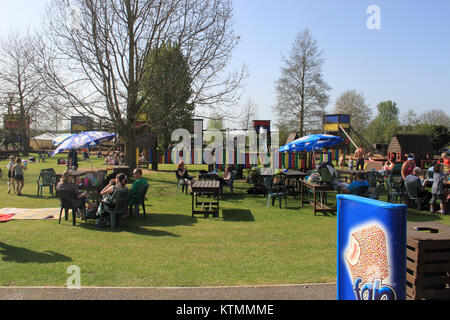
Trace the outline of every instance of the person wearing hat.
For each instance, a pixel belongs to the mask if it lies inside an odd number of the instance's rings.
[[[413,154],[409,154],[406,161],[403,164],[401,169],[401,173],[403,180],[405,180],[407,176],[412,174],[414,169],[416,166],[414,159],[414,155]]]

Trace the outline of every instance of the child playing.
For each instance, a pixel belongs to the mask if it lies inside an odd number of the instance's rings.
[[[339,159],[339,170],[341,170],[345,169],[345,168],[347,165],[345,160],[345,156],[346,155],[342,154]]]
[[[12,168],[12,170],[14,174],[14,178],[17,183],[17,195],[22,195],[22,193],[21,192],[24,186],[24,179],[23,170],[27,170],[27,167],[22,164],[22,160],[18,157],[17,156],[15,165]]]
[[[8,187],[8,194],[10,194],[11,190],[11,186],[13,187],[13,191],[15,195],[16,193],[16,189],[14,177],[14,173],[13,173],[12,169],[15,164],[14,159],[15,161],[15,157],[10,155],[9,160],[10,161],[6,167],[7,169],[8,167],[8,177],[7,181]]]
[[[443,165],[437,163],[434,167],[433,183],[432,188],[432,197],[430,205],[430,212],[434,214],[434,210],[436,203],[436,199],[437,197],[440,201],[440,210],[441,208],[440,214],[444,214],[445,212],[445,202],[444,182],[446,179],[446,175],[444,175],[443,170]]]

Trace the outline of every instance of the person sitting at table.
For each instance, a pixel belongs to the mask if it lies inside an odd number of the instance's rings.
[[[65,171],[62,175],[59,183],[57,184],[56,189],[58,191],[67,191],[71,192],[73,197],[72,202],[73,208],[75,208],[84,211],[86,205],[91,205],[88,199],[88,194],[80,191],[74,182],[74,178],[70,171]],[[80,212],[77,213],[78,217],[81,217]]]
[[[232,178],[233,165],[229,165],[227,166],[226,167],[223,176],[218,178],[220,183],[220,187],[221,193],[222,195],[223,186],[231,182]]]
[[[414,155],[413,154],[409,154],[407,157],[407,159],[403,164],[401,170],[401,175],[403,179],[404,181],[408,175],[412,174],[413,170],[416,166],[414,159]]]
[[[431,198],[431,194],[430,192],[426,190],[428,179],[424,180],[422,184],[422,182],[420,178],[420,175],[422,171],[419,167],[415,167],[410,175],[406,176],[405,181],[405,182],[410,183],[416,183],[416,185],[417,195],[423,199],[422,202],[422,206],[427,206]]]
[[[351,194],[357,191],[357,189],[365,187],[369,188],[369,183],[366,179],[364,173],[360,172],[356,174],[356,180],[355,180],[349,184],[343,183],[339,183],[339,187],[340,187],[342,192],[344,193]]]
[[[139,213],[139,205],[136,205],[139,199],[138,198],[138,191],[140,188],[148,185],[147,180],[143,177],[143,173],[142,169],[138,168],[133,170],[133,175],[135,179],[136,179],[131,188],[130,195],[130,205],[133,205],[135,210],[134,214],[135,218],[140,218]]]
[[[99,220],[98,222],[105,218],[103,215],[104,210],[114,208],[115,204],[112,200],[112,197],[115,191],[119,191],[126,190],[127,178],[124,173],[118,173],[115,179],[111,179],[106,187],[100,192],[100,196],[102,196],[102,200],[99,205],[97,212],[97,216]],[[109,221],[106,219],[105,221],[107,226]]]
[[[445,151],[443,154],[442,152],[441,159],[437,162],[440,164],[444,165],[444,168],[450,168],[450,159]]]
[[[187,168],[183,160],[180,160],[176,171],[176,175],[178,180],[183,180],[188,187],[190,192],[192,193],[192,189],[191,186],[193,182],[194,178],[195,177],[189,176]]]
[[[391,173],[394,168],[395,165],[389,158],[383,165],[380,171],[378,172],[383,176],[387,176]]]

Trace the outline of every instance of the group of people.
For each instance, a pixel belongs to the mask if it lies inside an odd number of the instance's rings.
[[[110,156],[107,156],[104,163],[110,165],[119,165],[124,163],[125,161],[125,157],[123,153],[124,152],[116,151]]]
[[[192,185],[194,181],[194,177],[189,175],[187,168],[183,160],[180,160],[178,164],[176,172],[176,176],[179,181],[183,181],[188,187],[191,194],[192,192]],[[218,180],[220,183],[220,190],[222,190],[224,185],[228,184],[232,179],[233,170],[233,166],[229,165],[225,167],[225,169],[223,177],[219,177]]]
[[[360,145],[356,150],[353,156],[350,157],[350,161],[348,165],[349,168],[352,169],[354,168],[353,164],[355,160],[355,170],[363,171],[364,169],[365,164],[365,160],[369,160],[373,157],[373,153],[371,152],[366,153],[366,152],[363,145]],[[339,170],[344,170],[347,165],[344,154],[342,154],[339,159]]]
[[[450,199],[450,192],[445,190],[444,185],[449,184],[448,177],[444,172],[445,167],[449,168],[450,163],[446,153],[443,153],[441,159],[433,163],[426,173],[423,182],[420,176],[423,170],[415,165],[415,164],[413,155],[409,155],[402,167],[401,173],[403,178],[407,183],[416,184],[415,186],[418,196],[422,198],[422,205],[429,205],[431,214],[437,212],[441,214],[445,214],[445,207]],[[437,200],[439,200],[440,212],[437,208]],[[431,192],[426,189],[431,185]]]
[[[22,190],[24,186],[24,171],[27,170],[26,162],[23,162],[21,158],[19,157],[10,156],[8,165],[6,167],[8,170],[8,181],[7,179],[8,187],[8,194],[12,193],[10,192],[12,187],[14,194],[22,195]]]
[[[78,209],[78,215],[87,214],[84,209],[87,208],[92,217],[96,217],[98,225],[103,220],[107,225],[110,220],[105,219],[105,210],[114,208],[115,204],[113,200],[113,194],[117,191],[127,190],[127,176],[123,173],[118,174],[101,190],[100,195],[103,198],[97,207],[89,200],[89,195],[79,190],[70,171],[65,171],[56,187],[56,191],[69,191],[73,198],[71,199],[73,208]],[[137,205],[138,197],[138,190],[143,186],[148,185],[147,181],[143,177],[142,169],[137,168],[132,172],[135,179],[130,191],[130,205],[134,205],[134,212],[132,213],[137,219],[139,216],[139,206]]]

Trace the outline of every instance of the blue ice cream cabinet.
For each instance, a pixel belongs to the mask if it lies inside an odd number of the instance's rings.
[[[403,204],[394,204],[352,195],[345,195],[339,194],[337,200],[337,300],[406,300],[406,268],[407,206]]]

